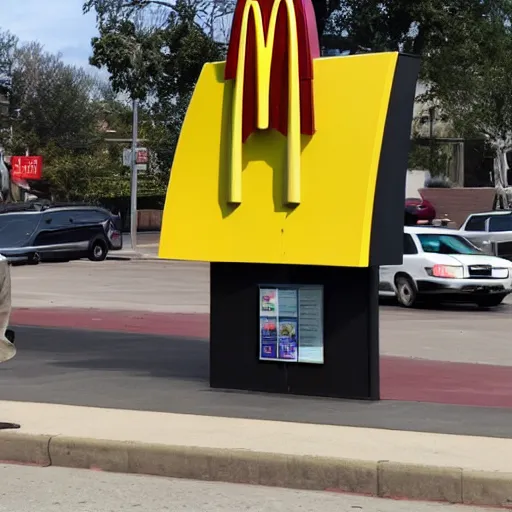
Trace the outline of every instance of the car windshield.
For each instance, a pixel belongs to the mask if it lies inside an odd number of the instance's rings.
[[[452,254],[460,254],[477,255],[483,252],[466,239],[458,235],[442,234],[418,234],[418,235],[423,251],[427,253]]]
[[[490,217],[489,224],[489,232],[495,232],[512,231],[512,215],[495,215]]]

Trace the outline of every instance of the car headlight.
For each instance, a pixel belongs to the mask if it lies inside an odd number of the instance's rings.
[[[462,279],[464,278],[463,266],[453,266],[447,265],[437,264],[430,268],[426,268],[427,274],[433,277],[443,278]]]
[[[509,277],[509,269],[507,268],[493,268],[492,271],[492,277],[495,278],[500,278],[505,279]]]

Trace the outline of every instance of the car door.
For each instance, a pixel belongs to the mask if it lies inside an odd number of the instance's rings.
[[[488,231],[488,225],[489,215],[471,215],[461,229],[460,234],[475,243],[479,246],[490,238]]]
[[[418,252],[414,242],[410,234],[404,232],[403,246],[404,250],[403,261],[401,265],[394,265],[382,266],[380,269],[380,282],[379,289],[383,292],[390,292],[395,290],[395,277],[398,272],[404,272],[404,269],[410,267],[411,262],[410,257]]]
[[[413,233],[406,233],[404,236],[404,257],[403,264],[400,269],[400,271],[412,277],[415,282],[425,276],[423,252],[421,248],[421,244],[417,236]]]
[[[88,243],[98,236],[105,236],[105,232],[104,223],[108,221],[109,219],[108,215],[99,210],[88,208],[84,209],[79,209],[73,210],[73,223],[77,231],[77,236],[80,236],[80,240]]]
[[[512,215],[508,214],[501,214],[499,215],[494,215],[489,218],[486,223],[486,228],[489,233],[490,240],[495,243],[496,255],[507,259],[512,259]]]
[[[34,245],[40,248],[51,251],[56,250],[73,249],[73,245],[75,241],[73,234],[73,227],[71,215],[67,211],[50,209],[42,212],[42,219],[37,237],[36,237]]]

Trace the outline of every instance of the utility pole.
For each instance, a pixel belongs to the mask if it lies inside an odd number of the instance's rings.
[[[138,135],[138,99],[133,99],[133,123],[132,140],[131,163],[131,206],[130,211],[131,219],[130,226],[131,246],[133,251],[137,251],[137,178],[138,180],[137,171],[137,157]]]
[[[435,106],[429,107],[430,134],[429,132],[430,155],[430,161],[429,165],[430,169],[430,176],[432,177],[434,174],[434,168],[433,170],[434,164],[435,153],[434,138],[434,126],[436,109]]]

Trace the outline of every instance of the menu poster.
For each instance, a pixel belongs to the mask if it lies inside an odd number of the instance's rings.
[[[317,364],[323,364],[323,288],[319,286],[304,286],[302,287],[260,288],[260,359],[288,362],[297,362]]]
[[[298,289],[288,289],[282,288],[278,290],[278,304],[279,316],[290,318],[297,318],[298,314]]]
[[[320,287],[312,287],[303,287],[299,289],[299,298],[298,302],[299,316],[300,348],[298,361],[304,363],[323,364],[324,360],[323,347],[323,289]]]
[[[279,317],[279,359],[295,362],[298,360],[298,350],[297,327],[297,318],[285,318]]]
[[[277,349],[278,343],[276,319],[269,317],[260,317],[260,359],[276,359],[278,350]]]
[[[260,316],[275,316],[277,313],[277,289],[260,288]]]

